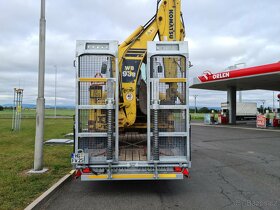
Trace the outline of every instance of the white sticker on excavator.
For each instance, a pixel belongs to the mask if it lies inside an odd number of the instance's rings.
[[[126,99],[129,101],[132,101],[133,99],[133,94],[129,93],[126,95]]]

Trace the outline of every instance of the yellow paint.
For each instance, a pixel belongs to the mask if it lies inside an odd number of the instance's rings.
[[[175,178],[178,176],[175,174],[159,174],[159,178]]]
[[[154,179],[154,174],[113,174],[112,177],[112,179]],[[175,174],[159,174],[158,177],[158,179],[174,179],[178,176]],[[88,175],[87,178],[90,179],[108,179],[108,175]]]
[[[111,178],[116,179],[150,179],[154,178],[154,174],[115,174],[111,176],[113,177]]]
[[[88,175],[87,178],[90,179],[108,179],[108,175]]]
[[[188,80],[185,78],[161,78],[159,79],[160,83],[176,83],[185,82]]]
[[[79,81],[82,82],[107,82],[107,78],[79,78]]]

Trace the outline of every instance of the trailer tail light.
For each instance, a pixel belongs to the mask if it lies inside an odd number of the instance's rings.
[[[184,168],[182,172],[184,176],[189,177],[189,170],[185,168],[185,170]]]
[[[174,172],[181,172],[184,176],[189,177],[189,170],[185,168],[178,167],[174,167]]]
[[[180,167],[174,167],[174,172],[182,172],[182,168]]]
[[[76,170],[75,174],[74,178],[75,176],[75,179],[78,179],[82,174],[82,173],[79,169],[77,170]]]
[[[91,169],[89,168],[85,168],[81,171],[84,173],[91,173]]]

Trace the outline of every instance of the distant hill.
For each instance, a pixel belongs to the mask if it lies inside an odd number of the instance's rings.
[[[198,110],[204,107],[206,107],[211,110],[221,110],[221,107],[212,107],[202,106],[198,106],[197,108]],[[195,109],[195,107],[193,106],[188,107],[191,109]]]
[[[57,109],[75,109],[75,106],[73,105],[59,105],[58,104]],[[35,109],[36,107],[36,105],[32,104],[23,104],[23,108]],[[218,107],[207,107],[208,109],[215,110],[219,110],[222,108]],[[45,108],[50,109],[54,109],[54,106],[52,105],[46,105]],[[11,107],[14,105],[12,104],[4,104],[1,106],[6,107]],[[194,109],[195,108],[194,106],[190,106],[190,109]],[[198,106],[197,109],[199,109],[203,107],[204,106]]]
[[[73,109],[76,107],[72,105],[60,105],[56,107],[58,108],[56,109]],[[34,109],[36,108],[36,105],[32,104],[23,104],[23,108]],[[46,105],[45,108],[49,109],[53,109],[55,107],[52,105]],[[11,107],[14,105],[12,104],[4,104],[1,106],[6,107]]]

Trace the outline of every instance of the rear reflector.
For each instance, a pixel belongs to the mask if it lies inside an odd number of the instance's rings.
[[[85,168],[81,171],[84,173],[91,173],[91,169],[89,168]]]

